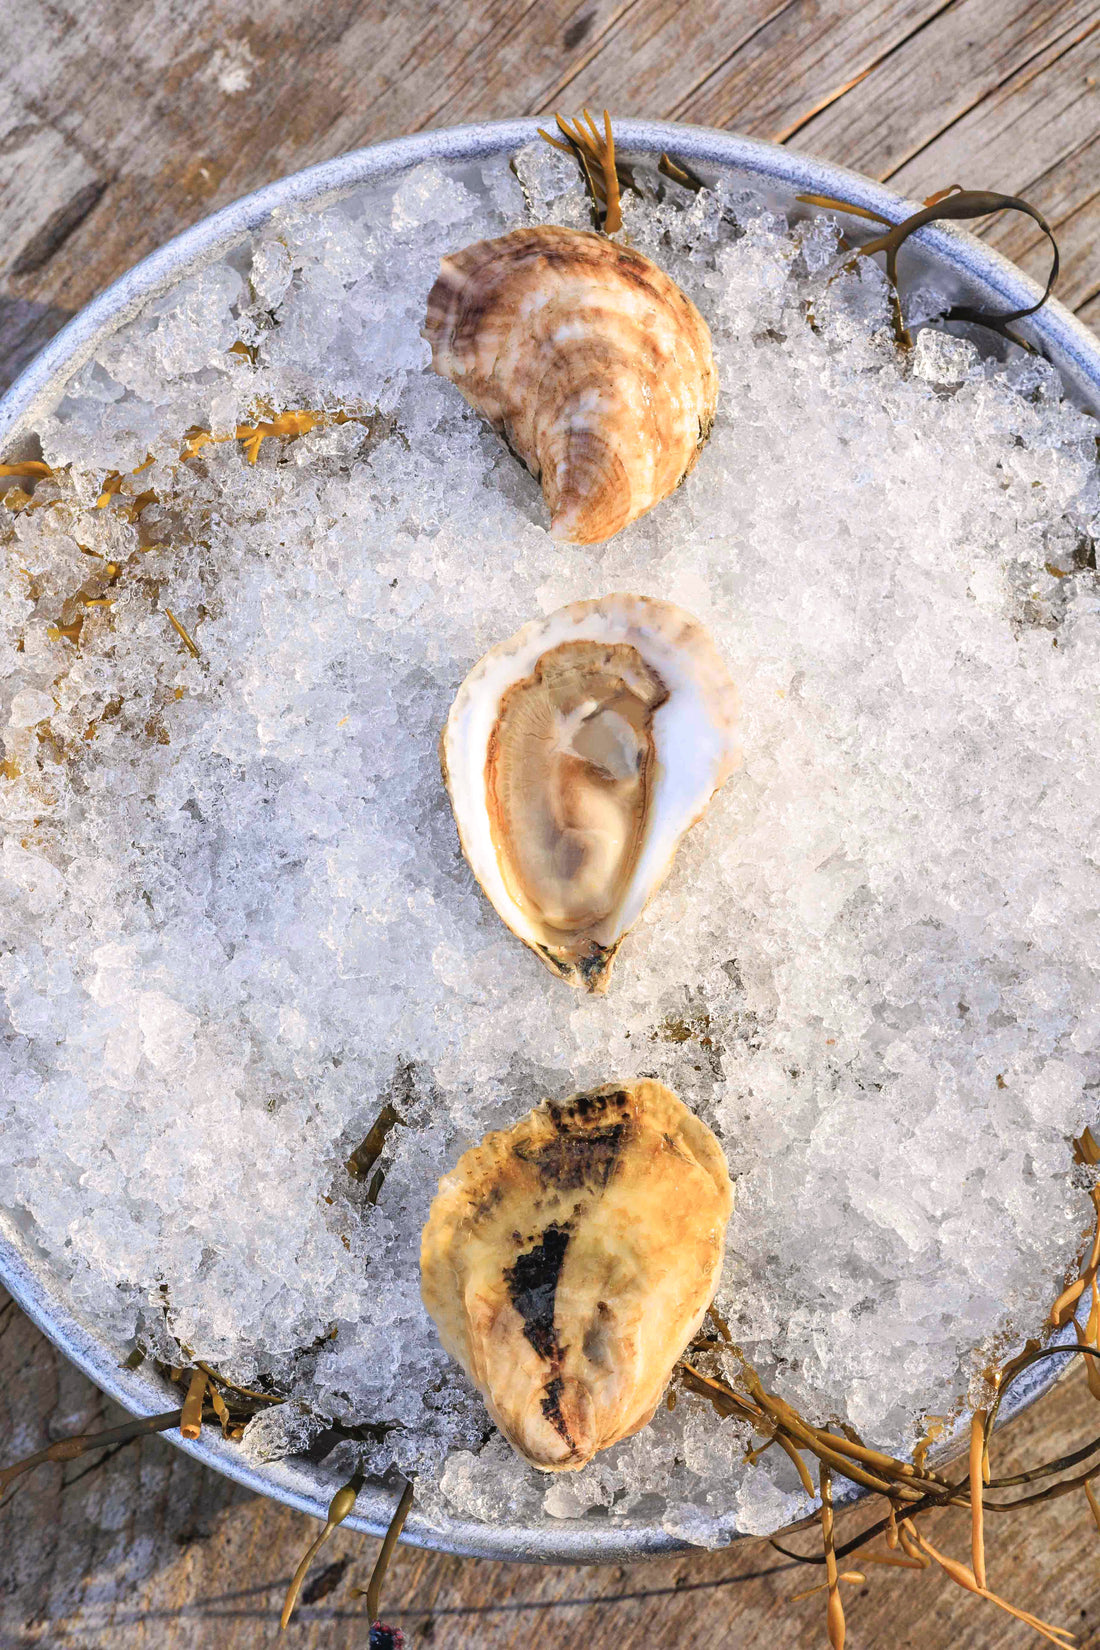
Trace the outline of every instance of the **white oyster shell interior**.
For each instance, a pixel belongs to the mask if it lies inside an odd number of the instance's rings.
[[[495,647],[475,666],[456,695],[441,742],[442,763],[464,853],[481,886],[506,924],[560,977],[587,991],[605,991],[617,947],[669,870],[679,841],[737,765],[738,692],[706,631],[695,619],[674,605],[627,593],[565,606]]]

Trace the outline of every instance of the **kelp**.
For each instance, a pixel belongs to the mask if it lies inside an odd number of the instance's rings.
[[[971,190],[955,183],[926,197],[920,209],[896,224],[886,215],[844,200],[812,193],[800,193],[795,197],[800,203],[868,220],[884,227],[885,233],[854,249],[855,259],[885,253],[885,271],[894,299],[894,323],[899,346],[910,348],[913,342],[902,315],[897,263],[900,249],[911,236],[929,224],[944,221],[969,221],[1007,211],[1019,211],[1033,220],[1051,244],[1052,260],[1044,290],[1036,303],[1007,312],[990,311],[963,304],[954,305],[940,319],[980,326],[1033,353],[1033,347],[1009,329],[1011,324],[1036,314],[1052,295],[1060,270],[1060,252],[1052,229],[1042,212],[1021,197],[982,190]],[[662,152],[657,171],[696,194],[706,185],[686,164]]]
[[[1059,274],[1060,254],[1052,229],[1039,210],[1020,197],[952,185],[929,196],[919,210],[895,225],[883,214],[839,199],[815,194],[799,194],[796,198],[802,203],[867,219],[885,226],[887,232],[856,248],[856,257],[870,257],[884,252],[886,258],[885,271],[896,301],[896,326],[900,345],[911,348],[912,339],[901,315],[897,265],[898,253],[910,236],[929,224],[942,221],[972,220],[1008,210],[1022,212],[1037,224],[1052,246],[1052,262],[1043,294],[1034,304],[1006,312],[985,311],[968,305],[955,305],[941,318],[948,322],[965,322],[991,330],[1023,348],[1033,348],[1009,330],[1009,324],[1036,314],[1050,297]]]
[[[200,1437],[203,1402],[207,1385],[207,1375],[200,1369],[196,1368],[190,1374],[189,1385],[180,1418],[180,1432],[182,1437],[193,1441]]]
[[[231,434],[217,435],[196,425],[187,432],[181,455],[184,461],[192,459],[207,445],[236,441],[241,442],[248,465],[255,465],[264,441],[271,438],[295,440],[320,425],[329,422],[347,422],[353,415],[349,414],[330,416],[322,410],[292,409],[260,419],[254,423],[237,425]]]
[[[162,1377],[187,1388],[181,1406],[151,1417],[142,1418],[99,1433],[62,1439],[0,1470],[0,1493],[32,1469],[50,1462],[64,1462],[112,1445],[123,1445],[146,1434],[179,1429],[183,1437],[195,1440],[201,1435],[201,1422],[218,1422],[227,1436],[240,1436],[245,1424],[263,1409],[284,1402],[283,1397],[236,1387],[208,1365],[200,1362],[172,1367],[149,1357],[144,1348],[136,1346],[121,1366],[132,1371],[148,1360]]]
[[[369,1175],[381,1153],[389,1134],[402,1120],[393,1103],[386,1101],[365,1138],[346,1160],[347,1173],[355,1180],[364,1180]],[[375,1202],[377,1198],[376,1192],[374,1197],[368,1196],[368,1201]]]
[[[833,1512],[831,1474],[823,1463],[819,1469],[819,1480],[821,1500],[821,1525],[827,1578],[826,1589],[828,1594],[826,1613],[828,1636],[833,1650],[843,1650],[845,1635],[845,1618],[839,1590],[839,1580],[833,1536]]]
[[[333,1532],[351,1513],[364,1480],[364,1474],[357,1471],[347,1483],[337,1490],[330,1502],[325,1525],[319,1534],[309,1545],[291,1579],[284,1602],[280,1619],[280,1630],[285,1630],[295,1609],[303,1582],[314,1557]]]
[[[578,162],[592,201],[595,227],[608,236],[622,229],[621,202],[621,187],[634,187],[628,169],[620,169],[616,161],[615,143],[608,111],[604,110],[604,128],[602,134],[586,107],[582,117],[576,117],[571,125],[560,113],[555,115],[556,125],[564,140],[559,140],[540,127],[537,132],[550,146],[571,154]]]
[[[238,1442],[249,1419],[285,1401],[280,1397],[237,1386],[208,1365],[197,1361],[193,1366],[168,1366],[152,1360],[161,1375],[187,1388],[182,1406],[96,1433],[61,1439],[0,1470],[0,1495],[29,1472],[47,1463],[64,1463],[101,1450],[113,1454],[116,1449],[143,1436],[179,1429],[182,1437],[194,1440],[200,1436],[202,1422],[220,1425],[223,1436]],[[323,1528],[309,1545],[288,1587],[281,1615],[281,1627],[286,1628],[296,1606],[305,1577],[318,1551],[351,1512],[366,1475],[358,1470],[332,1497]],[[392,1554],[413,1500],[413,1484],[407,1481],[385,1536],[366,1589],[353,1593],[366,1598],[372,1645],[377,1633],[394,1645],[401,1643],[400,1630],[384,1626],[378,1619],[380,1593]],[[343,1438],[376,1439],[379,1429],[369,1427],[333,1429]],[[137,1347],[123,1365],[135,1369],[148,1355]],[[109,1456],[105,1453],[95,1465],[101,1465]]]
[[[207,445],[240,442],[247,463],[255,465],[265,440],[294,441],[316,428],[358,423],[375,432],[385,432],[390,422],[370,410],[287,409],[277,414],[264,404],[256,403],[254,421],[237,425],[231,433],[217,435],[196,425],[187,430],[180,444],[180,462],[187,465],[197,459]],[[134,565],[134,556],[122,561],[109,561],[99,552],[77,544],[80,554],[104,564],[102,570],[96,568],[62,604],[57,621],[47,627],[51,640],[67,640],[75,649],[80,647],[85,616],[77,607],[110,609],[115,598],[114,589],[126,570]],[[127,472],[109,470],[91,508],[110,511],[139,529],[133,551],[141,554],[154,547],[141,536],[142,514],[151,505],[165,502],[154,487],[128,493],[129,483],[157,461],[151,453],[138,466]],[[62,506],[63,498],[37,496],[38,484],[68,472],[69,465],[54,467],[41,460],[27,459],[0,464],[0,482],[9,477],[28,484],[0,489],[0,503],[14,515]],[[192,658],[200,659],[202,650],[178,616],[165,605],[163,613]]]
[[[366,1597],[370,1642],[373,1647],[377,1636],[387,1635],[391,1642],[400,1642],[399,1630],[385,1626],[379,1619],[381,1590],[398,1538],[412,1504],[414,1494],[412,1482],[407,1480],[385,1534],[366,1589],[352,1589],[353,1597]],[[364,1481],[364,1474],[357,1470],[349,1481],[338,1490],[330,1502],[325,1525],[308,1547],[295,1571],[287,1590],[280,1619],[281,1629],[285,1630],[295,1609],[307,1573],[317,1553],[334,1531],[351,1513]]]
[[[372,1639],[376,1630],[393,1631],[382,1627],[380,1620],[380,1608],[381,1590],[390,1561],[402,1529],[413,1502],[414,1492],[412,1481],[407,1481],[385,1535],[366,1590],[355,1590],[354,1596],[364,1596],[367,1601],[367,1614],[371,1627]]]
[[[165,608],[165,615],[169,620],[173,628],[184,643],[191,655],[196,659],[200,657],[200,650],[181,622],[170,609]]]
[[[376,1205],[385,1179],[385,1170],[375,1166],[393,1129],[404,1123],[410,1108],[414,1105],[417,1087],[417,1074],[413,1063],[401,1058],[397,1064],[394,1075],[388,1087],[387,1097],[365,1138],[345,1161],[345,1168],[352,1179],[360,1183],[370,1178],[365,1201],[369,1207]]]
[[[697,193],[705,187],[703,180],[683,162],[675,160],[666,152],[662,152],[657,167],[658,171],[693,193]]]
[[[79,1435],[61,1439],[40,1450],[0,1470],[0,1494],[17,1480],[40,1465],[53,1462],[66,1462],[107,1446],[124,1444],[144,1435],[171,1430],[180,1425],[183,1409],[174,1410],[136,1420],[95,1434]]]

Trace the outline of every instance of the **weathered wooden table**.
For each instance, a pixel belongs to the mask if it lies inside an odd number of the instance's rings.
[[[436,6],[428,0],[272,0],[253,10],[226,0],[8,0],[0,78],[0,382],[7,382],[67,317],[134,261],[207,212],[266,181],[354,146],[435,124],[606,104],[614,114],[680,118],[781,141],[875,175],[916,198],[953,182],[1023,194],[1050,218],[1063,248],[1062,300],[1100,325],[1100,5],[1097,0],[584,0],[485,0]],[[232,1650],[264,1642],[276,1628],[282,1591],[313,1526],[308,1519],[245,1493],[153,1437],[95,1465],[43,1468],[0,1508],[0,1645]],[[386,1593],[416,1645],[444,1648],[705,1646],[746,1643],[782,1648],[825,1642],[819,1601],[784,1602],[808,1580],[763,1543],[746,1543],[725,1553],[678,1556],[629,1569],[536,1569],[399,1551]],[[1028,1520],[989,1520],[990,1579],[1017,1600],[1100,1645],[1100,1580],[1096,1531],[1078,1498],[1056,1501]],[[9,1460],[63,1434],[109,1426],[119,1415],[0,1295],[0,1459]],[[916,1578],[879,1571],[849,1606],[850,1644],[869,1650],[1024,1645],[1033,1635],[934,1573]],[[365,1646],[366,1627],[348,1586],[365,1583],[375,1544],[338,1532],[289,1633],[297,1645]],[[1097,1429],[1079,1373],[1006,1434],[999,1460],[1032,1463],[1060,1454]],[[1046,270],[1040,234],[1030,222],[1004,219],[986,228],[988,239],[1036,275]],[[948,1512],[929,1522],[930,1537],[963,1552]]]

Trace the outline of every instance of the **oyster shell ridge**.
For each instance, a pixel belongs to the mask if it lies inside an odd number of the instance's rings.
[[[543,1471],[572,1470],[650,1421],[678,1356],[700,1324],[717,1285],[732,1194],[723,1152],[709,1129],[664,1085],[646,1080],[587,1091],[559,1104],[546,1101],[508,1130],[494,1132],[468,1151],[442,1180],[422,1235],[422,1297],[446,1348],[468,1372],[500,1429],[521,1455]]]
[[[717,378],[707,325],[693,303],[659,266],[639,251],[597,234],[551,224],[521,228],[446,256],[429,296],[423,332],[432,349],[432,368],[453,383],[542,484],[554,537],[577,543],[603,542],[669,495],[693,469],[713,424],[717,400]]]

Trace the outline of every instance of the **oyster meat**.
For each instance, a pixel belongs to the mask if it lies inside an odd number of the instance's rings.
[[[679,1356],[700,1325],[719,1280],[732,1193],[725,1157],[714,1135],[670,1090],[655,1081],[607,1085],[556,1104],[547,1100],[508,1130],[490,1133],[442,1179],[424,1230],[421,1249],[421,1295],[446,1348],[477,1385],[496,1424],[519,1453],[542,1471],[579,1469],[597,1453],[648,1424]]]
[[[601,235],[545,224],[474,244],[445,258],[428,302],[424,333],[431,345],[434,370],[454,383],[472,406],[482,413],[541,484],[555,538],[580,544],[606,540],[672,492],[693,467],[715,417],[717,378],[707,324],[680,288],[650,259]]]
[[[694,618],[670,604],[627,593],[574,603],[526,626],[484,656],[459,689],[441,739],[441,759],[463,850],[476,878],[506,924],[562,979],[591,992],[604,992],[621,941],[669,870],[680,839],[738,764],[736,688],[706,631]]]

